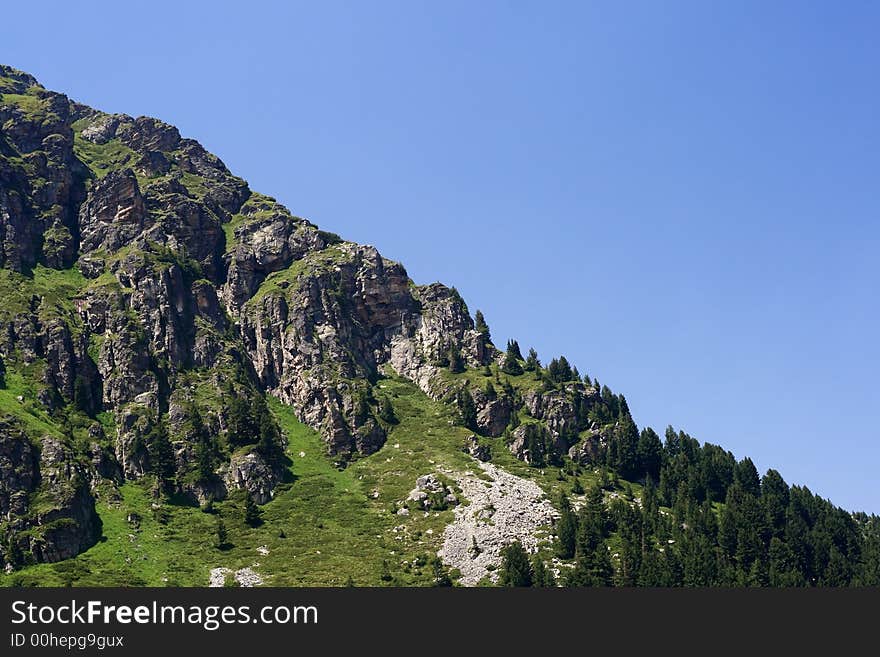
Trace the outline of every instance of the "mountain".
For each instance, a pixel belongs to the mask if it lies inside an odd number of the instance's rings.
[[[515,341],[497,350],[481,312],[474,319],[457,291],[441,284],[415,285],[401,265],[293,215],[275,199],[252,191],[215,156],[159,119],[102,113],[43,88],[31,75],[0,65],[0,356],[0,559],[3,584],[232,585],[461,584],[836,585],[880,583],[880,524],[874,516],[847,513],[802,487],[790,486],[772,469],[761,479],[751,461],[668,428],[664,441],[652,429],[637,430],[625,400],[559,357],[543,367],[534,351],[524,357]]]

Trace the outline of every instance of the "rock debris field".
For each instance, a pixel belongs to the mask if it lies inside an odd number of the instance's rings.
[[[211,569],[209,587],[225,587],[229,575],[234,575],[234,579],[237,585],[241,587],[249,587],[260,586],[263,582],[262,577],[255,571],[248,567],[234,571],[228,568],[220,567]]]
[[[471,470],[463,473],[445,472],[451,477],[455,478],[469,504],[455,507],[455,520],[444,529],[442,549],[437,553],[447,565],[461,571],[460,583],[466,586],[473,586],[488,575],[493,581],[497,581],[497,569],[502,561],[501,549],[518,539],[527,551],[534,552],[539,541],[538,531],[550,525],[558,514],[546,498],[544,492],[536,483],[509,473],[490,463],[476,462],[478,466],[492,481],[482,479]],[[475,538],[477,550],[472,549]]]

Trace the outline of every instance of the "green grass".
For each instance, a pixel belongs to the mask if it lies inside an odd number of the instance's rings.
[[[222,228],[225,235],[225,252],[229,253],[233,250],[236,243],[235,232],[236,229],[252,220],[251,218],[241,214],[235,214],[229,221],[222,224]]]
[[[286,269],[271,274],[265,279],[256,292],[245,305],[258,303],[267,296],[274,295],[284,295],[286,290],[297,282],[301,276],[330,270],[335,266],[350,259],[350,255],[346,251],[334,245],[319,251],[310,252],[303,258],[295,261]]]
[[[195,174],[189,172],[181,171],[180,176],[181,183],[186,187],[190,194],[199,199],[203,198],[208,192],[208,188],[205,184],[204,178]]]
[[[88,283],[88,279],[75,267],[63,270],[54,269],[38,264],[33,271],[33,280],[37,293],[46,298],[56,298],[60,300],[69,300],[77,296],[85,287]]]
[[[427,559],[441,547],[443,528],[454,518],[454,511],[395,513],[421,475],[449,470],[479,472],[474,460],[462,450],[471,432],[455,423],[454,407],[429,398],[411,382],[388,371],[378,383],[376,394],[390,398],[400,423],[390,428],[385,445],[373,455],[358,458],[341,470],[325,452],[325,446],[317,432],[298,421],[292,408],[270,397],[270,408],[288,439],[288,454],[292,461],[286,482],[277,487],[275,498],[262,507],[263,525],[253,528],[245,524],[242,492],[233,492],[229,499],[216,504],[211,514],[190,506],[162,503],[165,523],[154,517],[149,481],[126,482],[116,497],[108,487],[99,488],[98,511],[103,523],[103,538],[97,545],[75,558],[58,564],[38,564],[0,577],[0,585],[155,586],[169,585],[204,586],[213,567],[252,568],[262,576],[266,585],[285,586],[366,585],[430,585],[434,576]],[[492,462],[519,476],[535,481],[554,501],[562,491],[571,496],[575,475],[585,489],[600,482],[599,472],[567,463],[564,471],[558,467],[534,468],[513,457],[502,438],[481,438],[492,449]],[[28,403],[36,393],[28,382],[34,373],[9,372],[6,389],[0,389],[0,413],[8,412],[23,419],[30,432],[45,433],[55,430],[49,417],[16,398],[21,394]],[[41,284],[76,289],[83,281],[72,271],[41,270],[34,278]],[[222,519],[228,531],[228,549],[220,550],[214,545],[217,520]],[[485,379],[480,371],[470,371],[458,378],[476,381]],[[204,375],[191,379],[198,397]],[[140,516],[139,528],[127,521],[131,513]],[[639,485],[629,484],[633,497],[641,493]],[[108,433],[112,435],[112,420],[105,417]]]
[[[12,94],[18,87],[18,83],[11,79],[0,75],[0,94]],[[0,102],[2,102],[1,98]]]
[[[15,369],[8,369],[4,378],[5,385],[0,388],[0,416],[9,415],[19,420],[27,433],[34,439],[47,434],[60,437],[62,434],[58,426],[45,411],[44,407],[37,399],[38,387],[32,382],[37,379],[35,370],[42,365],[38,363],[31,366],[31,371],[24,375]]]
[[[101,499],[98,504],[105,539],[86,552],[64,563],[32,565],[10,575],[0,575],[0,585],[206,585],[210,568],[223,566],[234,569],[250,566],[264,576],[267,585],[288,586],[366,584],[429,585],[434,575],[426,561],[439,547],[443,527],[453,518],[452,510],[402,517],[392,513],[415,485],[416,478],[443,466],[458,469],[473,467],[473,462],[460,450],[468,431],[452,425],[448,408],[427,398],[411,383],[397,378],[380,381],[382,393],[391,397],[402,421],[392,429],[385,447],[340,471],[325,453],[325,446],[317,433],[297,420],[292,409],[273,399],[269,405],[289,439],[291,481],[280,486],[274,499],[262,507],[264,524],[254,529],[244,524],[242,494],[215,505],[216,514],[207,514],[194,507],[163,505],[168,515],[167,525],[157,522],[152,515],[148,481],[122,485],[120,500]],[[217,517],[224,519],[231,547],[224,551],[213,547]],[[134,529],[125,519],[133,512],[141,516],[140,529]],[[393,579],[382,581],[383,561]],[[257,547],[267,546],[268,555],[258,554]]]
[[[81,138],[80,133],[76,131],[74,141],[74,151],[76,155],[90,170],[98,179],[102,178],[112,171],[132,166],[137,160],[137,154],[118,139],[114,139],[102,144],[96,144]],[[143,186],[147,179],[138,176],[138,183]]]
[[[12,104],[17,106],[22,112],[26,119],[33,121],[42,119],[47,117],[50,105],[48,98],[42,97],[44,91],[38,87],[30,87],[25,94],[5,93],[0,98],[0,104]]]

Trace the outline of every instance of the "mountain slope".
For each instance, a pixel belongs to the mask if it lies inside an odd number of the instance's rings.
[[[0,552],[8,583],[205,584],[235,577],[247,584],[432,584],[460,577],[465,584],[496,581],[505,545],[515,540],[531,548],[535,580],[577,584],[870,584],[880,575],[876,518],[846,513],[770,472],[761,481],[749,461],[670,429],[664,442],[651,430],[637,431],[625,400],[558,358],[543,368],[534,353],[524,358],[513,341],[504,354],[495,348],[481,313],[474,320],[454,287],[413,284],[401,265],[295,217],[272,198],[253,192],[217,158],[158,119],[104,114],[44,89],[29,75],[0,66],[0,344],[4,373],[0,404]]]

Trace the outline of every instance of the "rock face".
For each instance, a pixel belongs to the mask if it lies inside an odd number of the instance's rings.
[[[56,561],[74,556],[95,543],[100,534],[100,522],[95,511],[94,500],[89,492],[89,470],[77,459],[72,449],[57,438],[46,436],[36,445],[25,432],[11,420],[1,420],[0,425],[0,518],[5,519],[6,540],[0,547],[0,554],[5,562],[14,566],[30,561]]]
[[[161,496],[180,495],[201,504],[244,488],[260,503],[270,500],[286,469],[285,440],[266,404],[267,393],[292,406],[300,420],[320,431],[328,452],[341,460],[375,452],[383,445],[388,428],[374,385],[389,367],[438,400],[461,391],[445,375],[451,356],[468,368],[488,366],[501,356],[475,324],[458,292],[441,284],[414,285],[402,265],[384,258],[374,247],[347,242],[294,215],[273,199],[253,192],[216,157],[166,123],[153,118],[101,113],[41,87],[31,76],[0,65],[0,287],[0,357],[11,375],[28,384],[4,421],[11,432],[0,446],[0,467],[6,471],[0,487],[0,534],[35,560],[52,561],[72,555],[93,543],[97,531],[93,491],[130,479],[148,478]],[[543,451],[565,453],[587,426],[587,411],[596,391],[577,383],[568,389],[520,396],[511,389],[470,389],[475,409],[474,429],[487,436],[502,436],[525,411],[542,425]],[[510,446],[519,457],[529,458],[529,446],[514,435]],[[488,459],[488,451],[475,445],[475,456]]]
[[[85,201],[80,208],[79,216],[80,248],[85,252],[100,250],[115,251],[129,243],[143,231],[146,217],[144,200],[133,171],[129,168],[119,171],[114,171],[94,183]]]
[[[292,406],[301,420],[321,431],[329,453],[343,458],[379,450],[387,433],[372,386],[387,365],[437,397],[441,365],[454,348],[470,367],[490,362],[496,351],[477,330],[459,294],[440,284],[415,286],[401,265],[383,258],[375,248],[349,243],[297,217],[271,198],[254,193],[217,158],[167,124],[154,118],[101,113],[41,87],[31,76],[0,65],[0,267],[19,276],[8,299],[0,305],[0,353],[9,370],[34,379],[33,390],[8,419],[44,452],[16,440],[4,446],[25,466],[9,470],[0,499],[7,510],[0,532],[14,534],[32,559],[49,561],[67,557],[89,545],[96,528],[92,490],[127,479],[152,478],[160,490],[201,502],[224,497],[232,489],[245,489],[259,502],[269,501],[284,472],[284,440],[265,404],[267,392]],[[26,416],[29,408],[82,426],[102,412],[113,424],[89,433],[83,454],[72,453],[73,437],[59,424],[60,439],[49,443]],[[500,435],[512,411],[510,400],[481,400],[480,425],[488,434]],[[47,516],[34,515],[23,500],[46,487],[60,501]],[[34,522],[41,523],[40,539],[25,538]],[[61,470],[72,476],[65,489]]]

